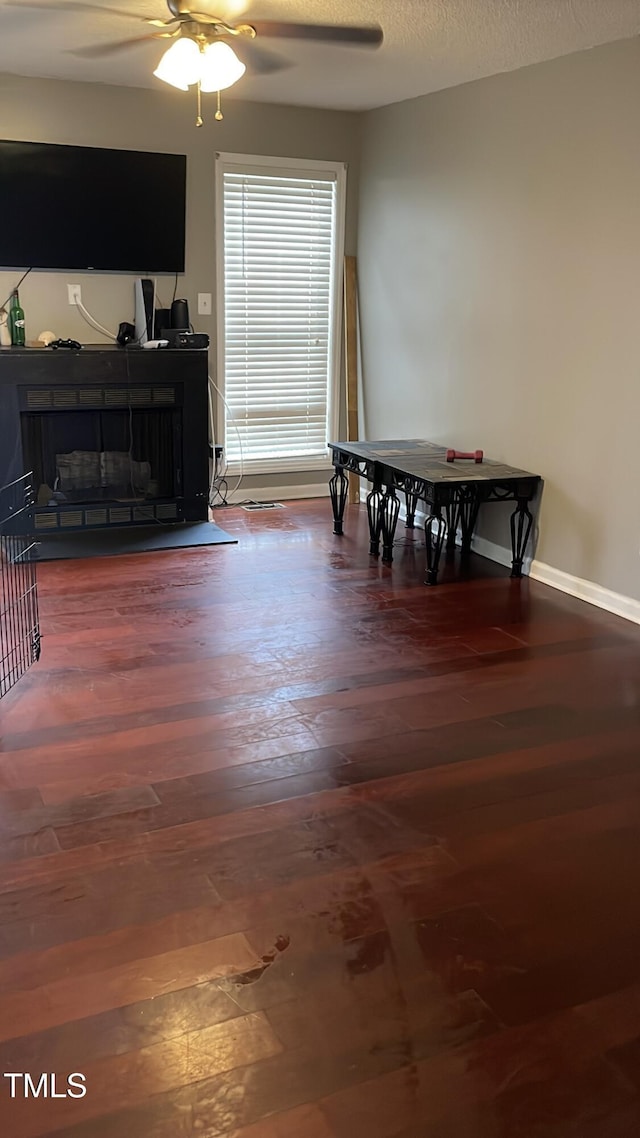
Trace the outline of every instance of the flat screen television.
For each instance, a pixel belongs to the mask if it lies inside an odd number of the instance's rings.
[[[186,155],[95,148],[0,140],[0,269],[98,270],[141,274],[185,272]]]

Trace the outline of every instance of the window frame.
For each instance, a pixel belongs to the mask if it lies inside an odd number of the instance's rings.
[[[327,391],[328,409],[327,418],[328,442],[338,437],[340,414],[340,399],[342,368],[342,342],[343,308],[342,301],[346,214],[346,183],[347,167],[345,163],[315,160],[217,152],[215,166],[216,324],[217,335],[216,358],[216,426],[226,453],[228,430],[233,431],[233,420],[227,420],[225,400],[225,302],[224,273],[224,173],[261,172],[281,177],[289,172],[293,178],[334,175],[335,183],[335,218],[331,280],[331,310],[329,326],[328,379]],[[312,457],[243,458],[242,469],[245,474],[294,473],[300,471],[321,471],[332,467],[328,451],[325,458]],[[228,468],[231,475],[240,473],[241,462],[235,460]]]

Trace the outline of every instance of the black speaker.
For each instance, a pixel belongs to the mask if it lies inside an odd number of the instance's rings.
[[[177,329],[190,328],[189,311],[187,299],[175,299],[171,306],[171,316],[170,323],[172,328]]]
[[[120,322],[118,333],[116,338],[119,345],[126,346],[136,340],[135,326],[127,322]]]
[[[156,308],[154,314],[154,339],[161,339],[161,333],[162,329],[170,326],[171,320],[170,309]]]

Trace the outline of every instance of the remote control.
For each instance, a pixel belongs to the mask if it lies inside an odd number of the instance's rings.
[[[48,345],[50,348],[56,350],[60,348],[72,350],[82,350],[82,344],[74,339],[58,339],[50,342]]]
[[[141,346],[146,349],[155,349],[167,347],[169,343],[168,339],[157,339],[155,340],[150,340],[146,342]]]

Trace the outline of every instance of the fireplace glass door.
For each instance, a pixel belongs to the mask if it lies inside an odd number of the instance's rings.
[[[149,408],[127,407],[122,409],[27,412],[21,415],[23,449],[27,468],[32,469],[36,507],[63,510],[75,507],[143,505],[177,499],[180,494],[180,462],[176,461],[180,448],[180,413],[172,408]],[[138,511],[138,520],[143,520],[145,513]]]

